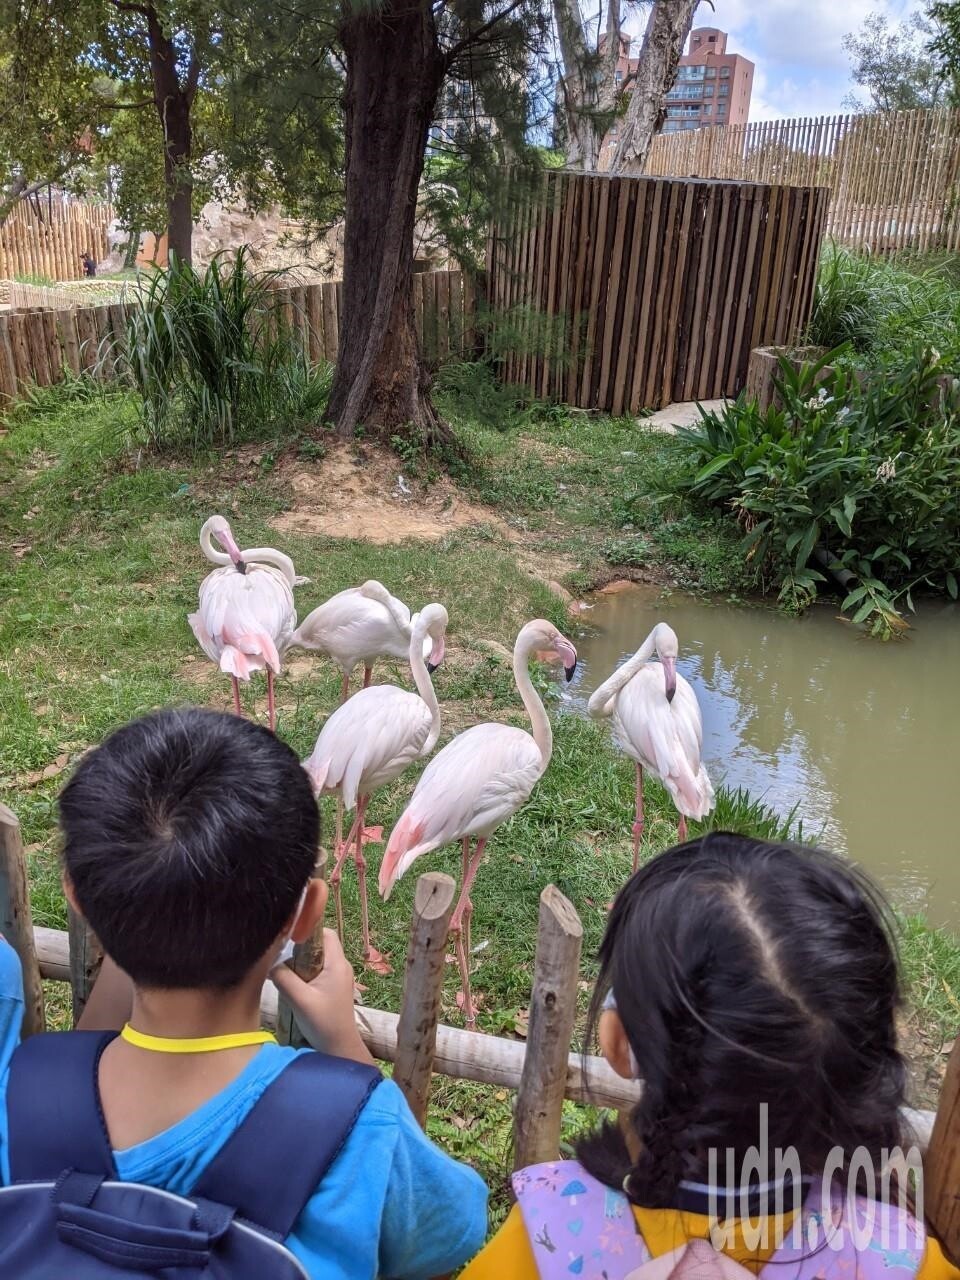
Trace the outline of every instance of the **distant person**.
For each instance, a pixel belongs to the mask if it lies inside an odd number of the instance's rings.
[[[97,264],[87,250],[81,256],[81,260],[84,270],[85,277],[95,277]]]
[[[601,1052],[618,1076],[643,1082],[641,1099],[619,1125],[608,1122],[573,1145],[578,1158],[530,1167],[513,1175],[517,1202],[500,1231],[460,1276],[465,1280],[750,1280],[960,1280],[937,1242],[913,1213],[902,1184],[885,1205],[874,1198],[887,1152],[911,1147],[900,1121],[907,1072],[896,1042],[900,978],[883,902],[867,878],[845,861],[819,850],[714,832],[661,853],[633,875],[614,902],[599,955],[600,967],[587,1025],[598,1030]]]
[[[23,1001],[19,963],[8,943],[0,945],[0,1274],[22,1280],[149,1274],[314,1280],[426,1280],[455,1271],[482,1245],[486,1229],[486,1187],[475,1172],[444,1154],[426,1138],[396,1084],[381,1077],[356,1030],[353,974],[333,931],[326,930],[324,972],[309,985],[277,960],[286,941],[307,939],[325,909],[327,884],[313,878],[320,822],[308,777],[292,749],[263,727],[231,715],[183,707],[158,712],[121,728],[82,760],[61,796],[65,892],[101,940],[107,958],[77,1030],[18,1040]],[[318,1052],[281,1047],[260,1028],[260,989],[270,973]]]

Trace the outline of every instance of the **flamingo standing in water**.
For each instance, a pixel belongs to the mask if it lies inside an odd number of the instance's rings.
[[[687,836],[686,818],[703,819],[715,806],[715,792],[701,760],[702,740],[702,717],[695,693],[684,677],[676,672],[678,637],[666,623],[658,623],[634,655],[610,676],[590,697],[587,709],[593,718],[611,720],[615,744],[636,762],[635,820],[633,826],[633,870],[637,871],[639,846],[644,826],[643,801],[643,768],[664,783],[679,813],[678,837],[682,842]],[[649,662],[655,651],[661,662]]]
[[[408,651],[417,694],[389,685],[375,685],[364,688],[337,708],[325,723],[313,751],[304,765],[317,794],[337,792],[348,812],[356,806],[356,816],[346,841],[337,844],[331,882],[335,896],[339,933],[344,936],[340,886],[343,864],[352,849],[358,874],[364,961],[372,968],[385,974],[391,967],[370,942],[365,861],[363,855],[364,819],[371,793],[399,777],[409,765],[431,753],[440,733],[440,710],[429,674],[442,661],[448,616],[442,604],[427,605],[414,619]],[[430,654],[429,664],[424,659],[425,648]]]
[[[289,646],[324,652],[340,666],[343,674],[341,702],[348,698],[350,678],[355,667],[362,662],[364,669],[364,688],[370,685],[374,660],[383,657],[407,658],[409,652],[413,621],[409,608],[377,580],[369,580],[359,587],[342,590],[309,613],[291,637]],[[427,638],[424,658],[430,653],[430,642]]]
[[[281,655],[289,643],[297,622],[292,587],[309,580],[296,575],[291,559],[279,550],[264,547],[240,551],[226,518],[216,514],[206,521],[200,532],[200,545],[207,559],[218,566],[204,579],[199,591],[199,609],[188,616],[188,621],[205,654],[232,678],[235,714],[242,715],[238,681],[248,681],[252,671],[266,669],[270,729],[276,726],[274,677],[281,669]],[[217,551],[213,545],[214,537],[225,550]]]
[[[548,766],[552,752],[552,729],[545,709],[527,670],[531,655],[562,662],[568,681],[574,673],[577,657],[574,645],[546,620],[528,622],[517,635],[513,657],[514,679],[531,723],[532,733],[500,723],[481,723],[456,736],[431,760],[421,777],[409,803],[390,836],[379,877],[380,893],[387,900],[395,883],[418,857],[450,842],[461,841],[463,874],[460,895],[451,922],[463,990],[463,1005],[467,1028],[475,1028],[476,1016],[471,994],[469,969],[471,904],[470,893],[487,841],[496,828],[524,804]],[[471,841],[476,836],[476,845],[471,855]]]

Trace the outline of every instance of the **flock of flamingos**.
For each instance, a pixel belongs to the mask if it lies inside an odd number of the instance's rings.
[[[311,755],[303,762],[316,794],[338,796],[332,884],[341,936],[343,931],[340,884],[344,862],[352,856],[358,874],[364,961],[376,971],[389,972],[389,964],[371,943],[364,853],[366,813],[372,794],[433,753],[441,731],[441,712],[430,676],[443,659],[448,615],[443,605],[432,602],[415,614],[376,580],[339,592],[297,623],[293,589],[309,580],[296,575],[291,558],[272,548],[239,549],[227,520],[215,514],[202,526],[200,544],[206,559],[217,566],[201,583],[198,609],[188,620],[205,654],[232,678],[235,711],[242,715],[239,685],[257,671],[266,671],[270,729],[276,728],[274,681],[287,650],[296,646],[328,655],[344,673],[340,706],[326,719]],[[551,762],[552,726],[528,671],[531,659],[560,662],[569,681],[577,663],[576,647],[549,621],[534,619],[520,629],[513,651],[514,678],[533,732],[494,722],[477,724],[454,737],[427,765],[389,838],[378,878],[383,899],[417,858],[451,842],[462,843],[463,879],[451,926],[462,983],[463,1010],[468,1028],[476,1027],[469,972],[471,891],[489,836],[525,803]],[[714,790],[701,762],[702,722],[696,695],[676,669],[678,638],[669,626],[658,622],[636,653],[594,692],[587,707],[593,717],[610,720],[615,743],[636,763],[636,807],[632,830],[635,870],[643,827],[643,769],[664,783],[679,813],[679,839],[686,838],[686,817],[701,819],[714,808]],[[417,693],[386,684],[371,684],[373,663],[383,657],[408,659]],[[364,668],[363,688],[350,697],[350,678],[358,664]],[[355,814],[344,840],[343,812]]]

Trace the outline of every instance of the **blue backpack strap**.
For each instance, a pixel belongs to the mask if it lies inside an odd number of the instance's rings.
[[[239,1216],[283,1241],[347,1140],[370,1095],[383,1078],[375,1067],[310,1051],[299,1053],[270,1085],[194,1186],[190,1196],[234,1208]]]
[[[8,1121],[10,1176],[13,1182],[56,1181],[64,1170],[73,1169],[106,1177],[116,1177],[114,1162],[99,1099],[97,1075],[100,1056],[117,1033],[72,1031],[39,1034],[26,1039],[12,1055],[6,1098]]]

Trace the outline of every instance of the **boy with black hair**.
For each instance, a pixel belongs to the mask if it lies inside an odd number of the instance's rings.
[[[311,879],[318,839],[318,813],[308,779],[293,751],[264,728],[230,715],[189,708],[157,712],[118,730],[82,761],[60,797],[65,892],[96,933],[108,958],[81,1021],[86,1028],[125,1026],[100,1054],[95,1083],[118,1178],[188,1196],[270,1086],[299,1055],[266,1039],[260,1029],[260,991],[269,974],[289,1001],[314,1046],[335,1057],[373,1064],[355,1026],[352,973],[334,932],[326,931],[324,972],[309,986],[276,961],[286,939],[305,940],[323,913],[327,885]],[[311,1278],[438,1277],[462,1265],[482,1244],[486,1227],[486,1188],[476,1173],[441,1153],[423,1135],[396,1085],[386,1079],[372,1088],[339,1152],[284,1241]],[[4,1186],[11,1182],[9,1131],[17,1128],[4,1097],[22,1009],[19,969],[8,945],[0,947],[0,1157]],[[322,1095],[303,1117],[303,1143],[340,1117],[324,1119]]]

